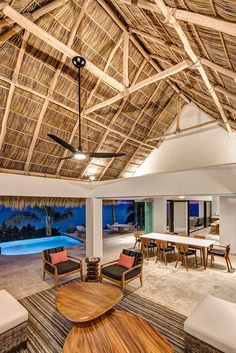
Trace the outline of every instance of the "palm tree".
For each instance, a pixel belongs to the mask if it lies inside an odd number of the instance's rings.
[[[45,206],[41,207],[35,207],[34,209],[45,217],[45,221],[46,235],[51,237],[52,233],[52,224],[61,221],[66,220],[73,217],[73,213],[71,209],[72,208],[69,208],[62,212],[57,211],[54,207],[48,206]],[[39,220],[39,218],[35,213],[26,211],[21,211],[15,213],[9,217],[3,222],[7,225],[13,224],[14,225],[18,225],[28,220],[31,221],[35,221]]]
[[[10,216],[1,223],[7,226],[13,225],[14,226],[20,225],[22,223],[26,221],[38,221],[39,219],[39,217],[32,212],[24,211],[20,211],[22,212],[16,212],[12,215]]]
[[[66,220],[73,217],[73,211],[69,208],[62,212],[56,211],[57,210],[53,207],[49,206],[42,206],[44,207],[40,207],[36,208],[38,212],[39,212],[44,215],[45,219],[46,230],[46,234],[47,236],[51,236],[52,234],[52,227],[53,223],[54,223]]]

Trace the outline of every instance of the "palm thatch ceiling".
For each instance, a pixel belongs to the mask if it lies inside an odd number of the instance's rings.
[[[0,122],[1,126],[0,143],[0,171],[53,177],[87,179],[89,175],[95,175],[98,180],[103,180],[131,176],[152,150],[160,145],[169,126],[178,116],[178,112],[184,104],[192,102],[208,113],[224,128],[229,132],[236,127],[235,119],[236,115],[236,2],[232,0],[154,0],[12,0],[0,3]],[[83,107],[82,140],[84,150],[115,152],[125,152],[125,156],[113,159],[101,159],[91,158],[84,161],[68,160],[62,161],[58,158],[66,155],[65,150],[51,140],[46,134],[52,133],[76,146],[78,142],[78,125],[76,71],[71,61],[74,52],[87,59],[88,65],[82,70],[82,103]],[[45,38],[45,31],[53,37]]]

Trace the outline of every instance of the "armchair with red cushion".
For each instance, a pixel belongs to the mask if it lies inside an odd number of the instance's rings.
[[[143,257],[141,251],[137,250],[123,249],[120,255],[119,259],[101,265],[100,276],[100,282],[106,279],[120,285],[122,290],[124,290],[126,284],[134,279],[139,278],[142,287]]]
[[[56,289],[58,288],[58,282],[61,277],[78,272],[80,273],[81,282],[83,280],[83,276],[82,261],[74,257],[66,255],[68,254],[64,247],[56,247],[58,248],[53,248],[42,251],[43,259],[43,280],[45,280],[45,275],[48,274],[54,277],[55,281]]]

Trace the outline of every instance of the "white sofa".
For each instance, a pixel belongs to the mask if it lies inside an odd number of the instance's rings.
[[[236,304],[215,297],[209,294],[195,309],[185,322],[184,324],[186,352],[203,353],[205,352],[210,353],[214,352],[235,353],[236,351]]]
[[[0,290],[0,353],[6,353],[12,351],[17,348],[26,345],[27,339],[27,329],[28,313],[26,309],[12,296],[5,290]]]

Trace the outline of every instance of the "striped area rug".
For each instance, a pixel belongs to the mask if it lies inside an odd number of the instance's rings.
[[[58,353],[62,352],[62,348],[66,338],[73,325],[57,312],[55,305],[55,289],[52,288],[25,298],[20,301],[24,307],[29,311],[29,319],[28,332],[29,336],[27,349],[21,349],[16,353]],[[173,346],[175,353],[184,353],[184,339],[183,324],[185,317],[177,313],[151,301],[132,293],[126,292],[124,297],[120,303],[116,306],[119,309],[125,310],[135,314],[146,320],[166,336]]]

